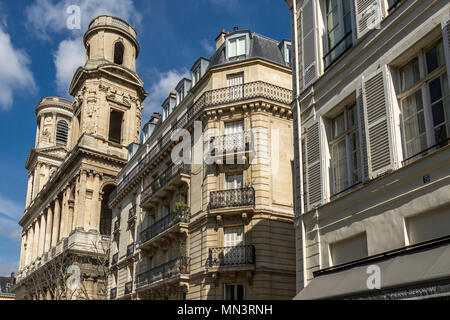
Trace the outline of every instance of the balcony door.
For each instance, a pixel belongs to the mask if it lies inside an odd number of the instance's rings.
[[[243,98],[243,92],[244,76],[241,72],[240,74],[234,74],[227,76],[228,99],[229,100],[238,100]]]
[[[240,265],[245,263],[245,250],[244,243],[245,245],[244,236],[244,227],[234,227],[232,228],[225,228],[224,233],[224,247],[225,245],[224,254],[224,265]]]
[[[231,122],[225,123],[225,150],[228,151],[240,150],[244,150],[245,143],[244,138],[244,121],[235,121]]]

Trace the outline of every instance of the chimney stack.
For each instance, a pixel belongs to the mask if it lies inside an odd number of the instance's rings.
[[[234,28],[234,32],[238,31],[239,29],[236,25]]]
[[[226,33],[225,34],[225,29],[222,29],[222,30],[216,38],[215,41],[216,39],[216,52],[220,47],[225,41],[225,37]]]

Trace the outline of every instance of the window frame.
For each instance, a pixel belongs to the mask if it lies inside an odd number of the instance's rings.
[[[327,6],[327,0],[320,0],[320,7],[322,11],[323,31],[322,33],[323,37],[322,45],[323,51],[322,56],[322,60],[324,71],[325,71],[333,65],[348,51],[355,45],[356,39],[356,26],[355,13],[354,2],[350,0],[350,9],[351,31],[345,34],[345,26],[343,12],[343,8],[342,1],[346,0],[338,0],[338,15],[340,32],[342,36],[332,49],[329,46],[328,19]],[[331,55],[333,51],[339,48],[342,44],[351,34],[352,44],[346,48],[339,54],[327,64],[327,58]]]
[[[337,109],[339,110],[334,116],[329,118],[328,123],[329,130],[328,131],[328,143],[330,163],[329,162],[330,168],[330,188],[331,200],[342,194],[354,188],[363,182],[364,176],[362,160],[361,125],[359,121],[360,117],[358,105],[356,101],[353,102],[347,103],[342,107]],[[346,168],[347,180],[347,186],[341,190],[336,190],[336,184],[334,170],[335,166],[335,162],[333,158],[333,147],[343,141],[345,141]],[[343,114],[344,120],[344,129],[338,136],[334,137],[334,121]],[[355,150],[357,158],[355,163],[353,163],[353,152],[351,144],[351,135],[356,133],[356,140],[357,145]],[[355,116],[354,125],[349,129],[349,119],[350,109],[355,109]],[[354,171],[357,170],[359,177],[358,181],[354,179]],[[352,167],[356,164],[356,168]]]
[[[403,158],[402,164],[405,165],[415,162],[428,154],[438,149],[446,144],[450,144],[450,129],[447,133],[447,141],[437,142],[435,135],[435,131],[436,127],[446,126],[450,126],[450,117],[441,124],[435,126],[434,123],[432,106],[446,99],[450,99],[450,88],[447,88],[448,91],[446,97],[443,91],[441,92],[442,96],[439,101],[431,102],[430,87],[430,83],[445,76],[447,72],[445,57],[442,65],[429,72],[427,64],[427,54],[441,43],[445,51],[445,46],[442,37],[431,45],[423,47],[412,57],[406,62],[396,69],[397,81],[396,85],[397,87],[396,98],[398,102],[400,111],[400,123]],[[403,102],[408,98],[417,93],[420,92],[422,100],[422,111],[424,114],[424,122],[426,138],[426,148],[414,154],[408,154],[405,130],[405,120],[403,110]],[[402,91],[402,83],[401,70],[416,59],[418,60],[419,74],[419,79],[412,85]],[[442,108],[445,109],[445,104]]]
[[[248,32],[238,32],[227,37],[226,42],[226,55],[227,61],[234,61],[239,60],[248,56],[249,54],[250,37]],[[244,39],[244,54],[242,54],[238,55],[237,46],[237,41],[241,39]],[[230,46],[232,41],[236,41],[236,55],[231,55],[231,50]]]
[[[231,301],[240,301],[237,299],[231,300],[231,299],[229,300],[225,297],[227,297],[226,292],[227,294],[227,286],[232,287],[233,287],[235,292],[234,291],[236,298],[237,296],[237,286],[242,286],[243,290],[243,300],[246,300],[246,287],[244,283],[224,283],[224,300]]]

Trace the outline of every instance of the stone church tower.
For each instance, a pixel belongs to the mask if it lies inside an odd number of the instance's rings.
[[[19,272],[15,291],[18,299],[106,299],[105,281],[111,230],[111,211],[108,206],[109,195],[116,185],[115,177],[127,162],[129,144],[139,143],[142,108],[142,103],[147,95],[143,87],[143,83],[136,71],[136,60],[139,54],[139,46],[134,28],[122,19],[105,15],[94,18],[83,38],[86,51],[86,63],[76,71],[69,89],[70,95],[74,97],[74,102],[61,98],[43,98],[36,109],[37,129],[35,148],[31,150],[26,163],[29,178],[25,214],[19,223],[23,228]]]

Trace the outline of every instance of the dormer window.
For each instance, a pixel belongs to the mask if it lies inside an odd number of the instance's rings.
[[[197,84],[199,82],[200,78],[200,65],[199,67],[195,69],[192,75],[193,85]]]
[[[180,87],[177,91],[177,105],[179,105],[184,99],[184,86]]]
[[[246,38],[247,37],[243,36],[242,37],[234,38],[227,41],[229,41],[228,46],[228,58],[231,59],[236,59],[242,56],[246,55]]]
[[[163,106],[163,121],[168,118],[168,117],[170,113],[170,111],[169,104],[167,104]]]
[[[291,62],[291,45],[286,45],[285,60],[287,64],[290,64]]]

